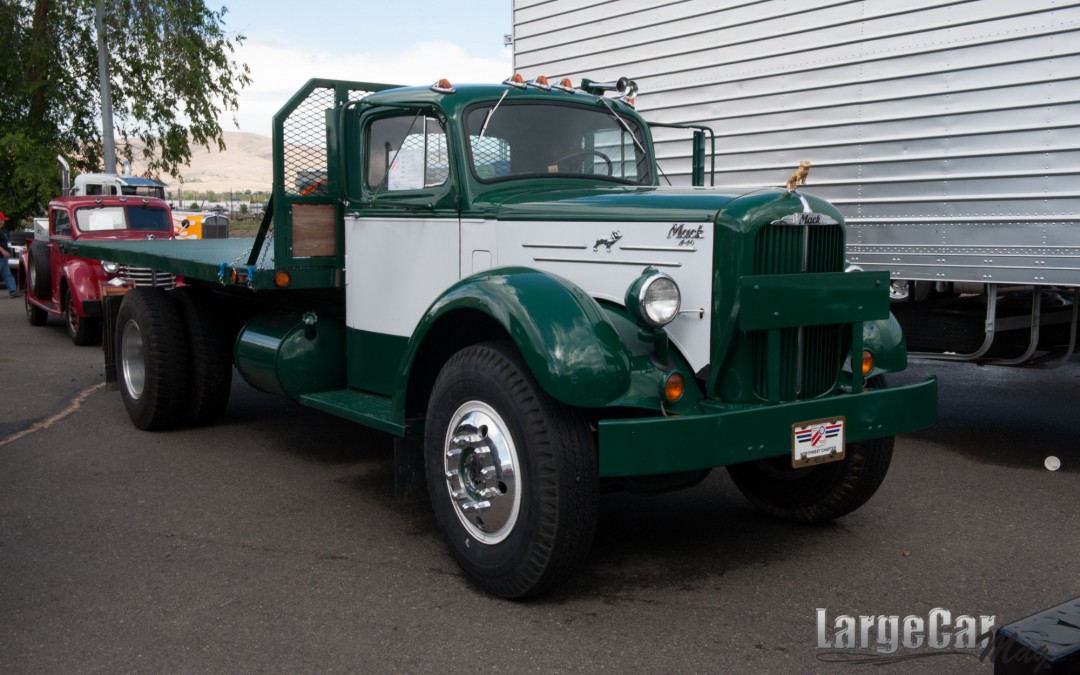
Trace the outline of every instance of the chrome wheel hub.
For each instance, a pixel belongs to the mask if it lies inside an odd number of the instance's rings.
[[[145,355],[139,327],[135,321],[129,321],[124,325],[121,341],[121,353],[120,357],[123,385],[131,399],[138,400],[141,396],[144,390],[146,375]]]
[[[504,540],[512,531],[520,512],[521,488],[518,455],[509,431],[501,417],[491,406],[479,401],[469,401],[461,406],[451,417],[444,443],[444,467],[448,490],[456,515],[472,537],[486,544],[495,544]]]

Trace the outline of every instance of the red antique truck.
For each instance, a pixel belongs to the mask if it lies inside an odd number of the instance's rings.
[[[155,273],[151,270],[105,262],[63,253],[57,244],[79,240],[132,240],[169,239],[173,238],[171,213],[167,203],[162,199],[136,196],[71,196],[54,198],[49,205],[47,223],[38,222],[33,240],[21,255],[20,268],[25,276],[25,304],[27,317],[32,326],[44,325],[50,315],[64,317],[69,335],[76,345],[95,344],[101,337],[102,285],[171,287],[176,283],[171,275]]]

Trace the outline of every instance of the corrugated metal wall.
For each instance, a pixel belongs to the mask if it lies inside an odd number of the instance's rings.
[[[708,124],[718,135],[718,185],[781,184],[801,159],[814,162],[809,189],[837,204],[855,227],[944,223],[1075,227],[1080,209],[1080,3],[1048,0],[891,1],[765,0],[726,3],[716,0],[514,0],[515,68],[523,74],[606,79],[625,75],[639,82],[638,108],[648,120]],[[673,141],[673,132],[656,130],[658,157],[674,183],[689,181],[688,148]]]

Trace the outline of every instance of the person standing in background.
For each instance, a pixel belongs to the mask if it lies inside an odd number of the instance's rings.
[[[21,295],[16,282],[10,270],[9,261],[15,255],[8,236],[4,230],[7,220],[7,216],[0,211],[0,277],[4,282],[7,289],[9,297],[14,298]]]

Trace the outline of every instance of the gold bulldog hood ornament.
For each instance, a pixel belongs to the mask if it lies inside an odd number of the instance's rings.
[[[801,161],[796,171],[789,175],[786,186],[789,191],[794,191],[800,184],[805,185],[812,164],[808,161]]]

